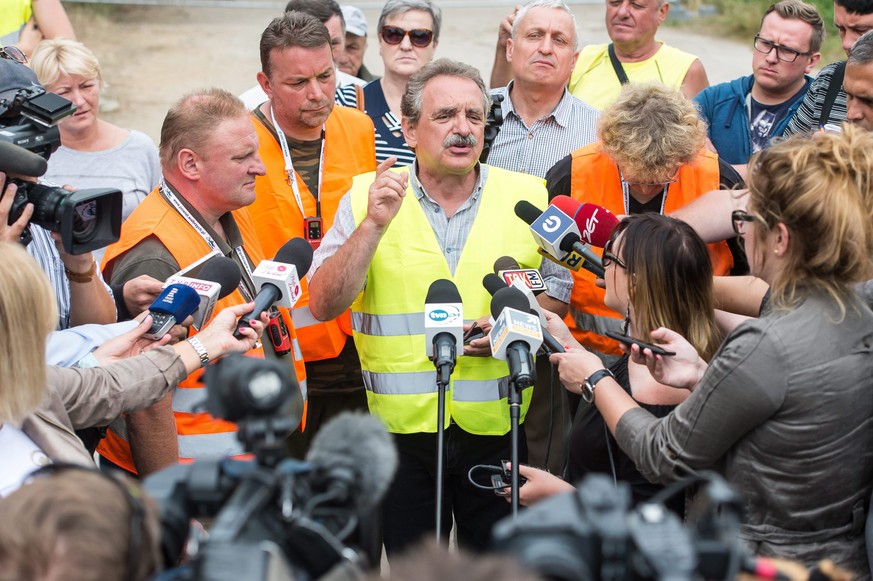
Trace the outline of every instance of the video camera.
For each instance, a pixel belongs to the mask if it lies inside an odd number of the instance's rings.
[[[10,212],[8,223],[13,224],[21,215],[27,203],[33,203],[34,212],[30,221],[42,227],[60,234],[65,249],[72,254],[81,254],[106,246],[119,239],[122,216],[123,194],[118,189],[90,189],[68,192],[61,188],[11,178],[7,180],[18,187]],[[71,102],[34,84],[11,92],[7,91],[5,98],[0,99],[0,171],[38,178],[45,173],[45,162],[60,144],[59,121],[75,112],[76,108]],[[32,238],[27,228],[22,235],[22,243],[29,244]]]
[[[632,509],[630,488],[627,483],[615,483],[606,475],[589,475],[574,493],[562,494],[541,502],[524,512],[515,520],[505,519],[496,525],[493,532],[493,546],[497,551],[512,554],[525,566],[549,579],[564,581],[638,580],[665,579],[676,581],[699,579],[734,579],[739,571],[754,570],[754,558],[746,554],[738,539],[741,501],[721,477],[712,472],[703,472],[666,488],[659,496]],[[704,481],[688,511],[688,525],[684,526],[679,517],[665,507],[662,501],[700,481]]]
[[[333,574],[358,578],[371,564],[378,564],[378,555],[362,553],[368,539],[355,535],[361,518],[375,509],[391,482],[398,461],[394,445],[381,422],[368,414],[344,413],[328,422],[315,437],[305,462],[283,458],[284,440],[297,427],[304,406],[299,388],[286,366],[277,362],[230,354],[207,368],[205,377],[208,393],[204,408],[214,416],[238,423],[240,441],[256,460],[217,459],[173,466],[144,479],[144,490],[159,504],[162,526],[162,550],[166,567],[176,566],[189,536],[191,518],[215,518],[206,540],[200,543],[188,565],[165,572],[158,578],[215,581],[246,579],[279,581],[317,579]]]

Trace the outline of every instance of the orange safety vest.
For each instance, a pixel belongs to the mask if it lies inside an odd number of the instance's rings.
[[[207,243],[160,194],[160,188],[156,188],[140,204],[125,223],[120,240],[107,248],[103,261],[104,273],[113,261],[149,236],[156,236],[182,267],[191,264],[211,251]],[[226,455],[226,451],[236,444],[237,424],[214,418],[209,413],[191,411],[194,404],[205,399],[204,385],[200,380],[204,369],[195,371],[180,383],[173,395],[173,406],[179,440],[180,461],[188,461],[206,455]],[[100,454],[116,464],[135,473],[129,445],[124,436],[124,425],[116,423],[97,448]],[[263,259],[263,254],[249,216],[244,208],[232,213],[243,240],[245,253],[255,266]],[[216,303],[214,314],[229,306],[244,304],[246,300],[240,291],[236,290]],[[297,350],[292,349],[297,377],[301,386],[305,386],[305,365]],[[287,309],[281,309],[293,341],[298,341]],[[263,347],[258,347],[248,352],[249,356],[264,358]],[[301,428],[305,425],[305,408]],[[192,328],[188,334],[197,334]]]
[[[316,201],[300,175],[296,174],[301,200],[306,216],[302,216],[291,187],[286,179],[285,162],[280,145],[269,127],[253,114],[250,118],[257,132],[260,146],[259,153],[266,167],[266,175],[256,178],[256,201],[247,208],[260,239],[261,246],[268,257],[272,258],[285,242],[291,238],[304,236],[304,217],[316,217]],[[323,235],[332,225],[340,199],[350,190],[353,176],[376,170],[374,125],[368,116],[354,109],[335,106],[325,125],[324,158],[320,196],[321,214],[323,221]],[[302,294],[292,312],[304,357],[307,362],[336,358],[352,333],[350,315],[348,310],[337,318],[326,322],[317,321],[309,312],[308,281],[301,280]]]
[[[569,312],[565,319],[575,338],[584,345],[602,353],[617,355],[622,353],[617,342],[598,334],[608,329],[619,330],[622,316],[604,305],[605,290],[594,286],[595,276],[585,269],[573,273],[574,281]],[[600,143],[594,143],[572,152],[571,175],[571,196],[578,201],[599,205],[618,215],[626,214],[618,166],[612,159],[600,150]],[[686,205],[706,192],[719,188],[718,157],[709,151],[704,151],[696,158],[680,168],[677,181],[669,186],[664,205],[664,213],[668,214]],[[727,274],[733,266],[733,258],[725,241],[707,245],[715,275]]]

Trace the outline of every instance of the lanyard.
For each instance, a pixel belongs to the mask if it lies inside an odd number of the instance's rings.
[[[289,147],[283,130],[279,127],[271,103],[270,108],[271,120],[277,136],[285,163],[286,181],[291,187],[302,217],[307,218],[306,213],[304,209],[297,179],[294,169]],[[322,187],[322,183],[324,159],[325,129],[323,126],[319,158],[317,190],[314,196],[316,203],[316,216],[320,218],[320,195]]]
[[[624,207],[625,215],[630,215],[629,199],[630,195],[628,183],[621,181],[623,196]],[[666,183],[661,194],[662,198],[660,212],[659,212],[662,216],[664,213],[664,209],[669,186],[670,185]]]
[[[185,220],[203,239],[212,250],[219,250],[219,245],[205,229],[179,200],[175,194],[164,180],[160,186],[162,195]],[[238,246],[233,249],[239,258],[248,276],[250,283],[252,280],[252,271],[242,246]],[[247,302],[253,300],[252,296],[241,280],[238,288]]]

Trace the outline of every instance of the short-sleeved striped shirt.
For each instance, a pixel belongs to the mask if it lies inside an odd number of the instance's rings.
[[[410,166],[415,158],[414,152],[410,150],[402,134],[400,119],[389,108],[379,80],[374,80],[363,87],[364,105],[364,112],[372,119],[375,130],[375,140],[376,160],[378,164],[393,156],[398,157],[394,167]],[[340,105],[354,108],[358,107],[356,86],[348,85],[337,89],[335,96],[336,103]]]

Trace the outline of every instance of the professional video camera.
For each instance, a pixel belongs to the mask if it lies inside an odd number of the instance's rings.
[[[69,101],[46,90],[37,84],[32,72],[24,66],[7,60],[0,76],[6,75],[8,83],[26,85],[3,91],[0,95],[0,171],[38,178],[46,172],[46,161],[61,143],[57,122],[74,113],[77,108]],[[68,192],[60,188],[10,178],[18,188],[10,211],[8,224],[12,224],[19,218],[27,203],[33,203],[34,212],[30,221],[42,227],[60,234],[65,249],[72,254],[80,254],[106,246],[119,239],[122,215],[123,195],[118,189],[90,189]],[[21,240],[26,246],[31,240],[29,230],[25,230]],[[6,69],[12,68],[12,73],[7,76]],[[28,76],[33,78],[27,87]],[[2,184],[3,192],[7,184]]]
[[[549,579],[575,581],[670,579],[674,581],[697,579],[734,579],[739,571],[755,571],[755,559],[745,553],[738,537],[740,522],[740,499],[717,474],[705,472],[669,487],[658,497],[631,510],[630,487],[625,483],[614,484],[606,475],[589,475],[574,493],[562,494],[539,503],[521,514],[517,520],[505,519],[496,525],[493,532],[494,548],[498,551],[512,554],[524,565]],[[704,481],[688,511],[688,525],[684,527],[678,516],[665,507],[662,501],[700,481]]]
[[[367,414],[344,413],[327,423],[315,437],[305,462],[283,458],[284,440],[298,424],[303,409],[301,393],[286,367],[275,362],[230,354],[208,368],[205,375],[208,393],[204,408],[216,417],[239,423],[238,437],[246,450],[255,455],[255,461],[224,459],[198,461],[192,464],[172,466],[145,479],[144,490],[159,503],[162,525],[162,548],[166,567],[177,564],[189,534],[189,523],[192,518],[215,518],[211,529],[186,566],[164,574],[161,579],[219,580],[315,580],[331,574],[356,578],[370,565],[352,538],[361,517],[377,506],[392,480],[398,460],[392,440],[379,420]]]

